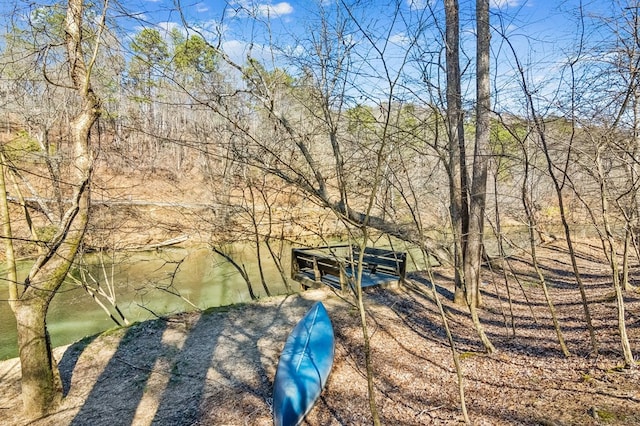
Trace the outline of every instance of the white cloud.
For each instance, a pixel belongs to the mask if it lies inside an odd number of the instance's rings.
[[[167,21],[163,22],[159,22],[157,25],[161,31],[161,33],[163,32],[168,34],[169,33],[175,28],[181,29],[183,27],[174,22]]]
[[[410,40],[405,33],[401,32],[403,33],[398,33],[391,36],[390,35],[389,42],[400,46],[402,46],[407,45],[410,41]]]
[[[267,2],[255,2],[251,0],[235,0],[228,3],[235,9],[236,16],[276,17],[283,16],[293,13],[294,9],[290,3],[286,2],[281,2],[274,4]]]
[[[522,0],[490,0],[490,7],[493,8],[501,9],[502,8],[519,6],[522,2]]]
[[[246,43],[238,40],[230,40],[222,43],[222,49],[227,56],[234,62],[238,64],[245,64],[246,58],[248,47]]]
[[[275,4],[262,4],[256,5],[256,9],[258,16],[268,17],[278,16],[282,16],[287,15],[293,13],[293,7],[287,2],[282,2]]]
[[[267,68],[270,68],[273,64],[272,60],[274,53],[269,46],[256,43],[248,43],[244,41],[236,39],[231,40],[226,40],[222,42],[221,47],[222,50],[229,59],[236,64],[241,66],[247,63],[249,57],[256,60],[262,64]],[[231,72],[237,72],[233,69],[230,69]]]
[[[410,9],[415,10],[421,10],[426,8],[431,4],[432,4],[433,0],[406,0],[408,5]]]

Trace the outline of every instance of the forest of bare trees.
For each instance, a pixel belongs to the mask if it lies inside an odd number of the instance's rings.
[[[480,275],[483,265],[498,265],[514,253],[525,253],[535,267],[563,354],[570,354],[536,255],[539,245],[561,240],[570,254],[577,298],[581,301],[592,352],[597,355],[599,346],[574,244],[580,239],[596,240],[607,263],[617,308],[620,353],[626,369],[636,366],[626,327],[625,295],[634,291],[634,270],[640,260],[640,168],[638,152],[640,145],[640,22],[636,0],[617,0],[604,5],[565,2],[552,12],[571,23],[572,33],[552,42],[529,33],[509,1],[393,1],[383,6],[367,1],[314,2],[306,6],[307,17],[299,31],[273,30],[280,17],[249,1],[228,2],[216,24],[203,25],[185,3],[175,2],[164,12],[170,21],[154,22],[122,0],[22,2],[6,1],[0,45],[0,177],[3,259],[7,263],[8,301],[18,320],[22,368],[31,379],[23,382],[24,407],[31,417],[43,416],[59,399],[56,371],[46,327],[46,309],[80,252],[99,249],[124,250],[141,214],[130,201],[133,187],[156,181],[193,190],[171,201],[175,206],[153,236],[175,237],[188,232],[224,256],[231,242],[246,241],[256,248],[258,259],[273,258],[287,287],[289,268],[283,262],[282,243],[326,242],[337,236],[363,246],[378,240],[399,241],[420,249],[432,263],[455,270],[455,300],[468,309],[486,351],[496,350],[481,325]],[[24,255],[37,258],[27,280],[20,282],[11,266]],[[369,334],[362,294],[356,294],[366,347]],[[244,35],[240,55],[230,35]],[[372,397],[371,413],[376,424],[376,406]],[[262,286],[269,295],[269,285],[262,276]]]

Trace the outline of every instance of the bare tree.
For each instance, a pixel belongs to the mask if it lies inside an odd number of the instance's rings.
[[[446,22],[447,113],[449,138],[450,209],[454,238],[454,247],[456,270],[456,287],[455,300],[460,304],[463,300],[469,306],[472,318],[481,340],[489,353],[495,350],[484,332],[477,313],[477,308],[480,304],[479,289],[483,232],[485,216],[487,174],[489,159],[489,130],[491,106],[490,100],[489,50],[490,42],[489,19],[489,1],[478,1],[476,7],[476,20],[478,28],[476,57],[477,61],[476,139],[472,180],[470,188],[466,160],[466,153],[461,93],[461,81],[459,59],[460,40],[459,35],[459,3],[455,0],[446,0],[445,4]]]
[[[531,261],[543,291],[544,296],[551,315],[559,345],[564,355],[568,357],[570,353],[566,344],[555,306],[549,292],[547,283],[538,258],[537,251],[538,240],[536,235],[542,235],[537,218],[535,203],[532,195],[533,177],[533,170],[535,167],[531,158],[532,155],[529,140],[531,137],[531,128],[528,128],[526,132],[518,132],[518,128],[523,124],[518,120],[514,123],[507,123],[502,116],[500,122],[518,144],[520,148],[521,152],[520,158],[522,170],[522,181],[520,191],[520,197],[526,221],[529,246]],[[516,58],[516,63],[519,64],[519,59]]]
[[[462,103],[460,64],[459,56],[460,42],[459,19],[459,0],[445,0],[446,26],[446,91],[447,125],[449,141],[449,154],[448,165],[450,196],[450,212],[453,235],[456,291],[455,292],[455,302],[463,304],[466,297],[464,270],[464,255],[469,224],[467,191],[468,192],[464,122]]]
[[[482,245],[485,215],[488,171],[488,165],[491,153],[489,148],[491,101],[490,76],[489,70],[490,48],[489,1],[477,0],[476,6],[477,41],[476,56],[476,121],[475,144],[470,192],[469,197],[469,226],[465,249],[465,277],[467,302],[478,307],[481,303],[479,287]]]
[[[46,324],[46,317],[49,304],[64,280],[74,260],[83,239],[89,218],[90,187],[93,156],[90,146],[90,131],[99,116],[99,101],[91,86],[91,75],[98,46],[96,42],[93,51],[86,53],[85,28],[83,24],[84,6],[83,0],[68,0],[64,23],[66,55],[68,62],[68,85],[76,94],[80,106],[69,123],[72,152],[72,171],[64,183],[71,192],[70,201],[57,225],[55,234],[33,265],[24,283],[10,282],[10,305],[16,317],[22,377],[22,395],[25,415],[28,419],[41,417],[54,408],[60,399],[62,391],[59,374],[52,352]],[[7,244],[11,244],[11,235],[6,235]],[[103,13],[100,26],[105,25]],[[15,263],[15,258],[7,261]]]
[[[469,197],[469,220],[468,233],[464,250],[464,271],[466,298],[470,308],[471,315],[483,344],[489,353],[496,350],[486,335],[480,322],[476,309],[481,303],[480,292],[479,288],[482,256],[488,172],[488,166],[491,154],[489,147],[490,128],[491,98],[489,65],[490,61],[490,41],[489,0],[477,0],[476,6],[477,41],[476,56],[476,133],[472,179]]]
[[[631,347],[627,331],[625,316],[625,306],[620,277],[618,254],[616,247],[617,243],[613,231],[611,224],[609,204],[609,187],[603,165],[602,156],[602,152],[604,148],[605,144],[598,144],[595,153],[595,159],[598,181],[600,184],[600,202],[604,233],[602,240],[603,248],[608,259],[611,270],[612,280],[615,294],[618,317],[618,327],[621,347],[626,368],[631,368],[636,366]]]
[[[526,101],[526,106],[531,116],[530,119],[534,134],[536,135],[540,145],[540,149],[545,158],[548,175],[552,181],[558,205],[562,226],[570,255],[571,263],[581,297],[587,327],[589,331],[592,348],[595,354],[598,350],[598,346],[593,325],[584,283],[581,276],[574,247],[573,237],[570,227],[568,213],[565,203],[565,185],[569,177],[569,167],[575,135],[573,131],[575,124],[574,120],[568,120],[571,127],[571,134],[566,138],[568,145],[559,166],[557,160],[553,158],[553,151],[549,141],[549,135],[546,129],[546,124],[541,112],[539,111],[532,91],[527,80],[524,68],[520,64],[515,48],[507,41],[508,45],[516,61],[518,74],[522,91]],[[573,59],[568,65],[569,73],[572,77],[571,85],[572,93],[571,99],[575,102],[575,77],[572,71],[577,62]],[[555,331],[559,330],[557,323]],[[533,214],[532,210],[529,215]]]

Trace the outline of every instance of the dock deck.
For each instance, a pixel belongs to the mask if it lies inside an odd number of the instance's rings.
[[[359,257],[359,248],[352,246],[344,245],[312,248],[297,248],[292,250],[292,278],[300,283],[306,288],[316,288],[327,285],[340,290],[345,291],[356,283],[357,264]],[[404,279],[406,271],[406,253],[383,249],[367,247],[364,252],[362,265],[363,269],[361,284],[361,288],[380,287],[396,287]]]

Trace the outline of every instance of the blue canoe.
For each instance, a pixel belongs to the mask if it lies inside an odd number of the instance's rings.
[[[333,364],[335,348],[334,335],[331,321],[325,308],[321,302],[316,302],[290,333],[280,357],[274,382],[273,401],[273,418],[275,426],[283,426],[298,425],[313,406],[318,398],[326,382]]]

